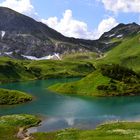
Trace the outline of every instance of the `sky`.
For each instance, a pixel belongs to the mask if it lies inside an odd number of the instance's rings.
[[[119,24],[120,23],[126,23],[124,24],[135,22],[139,24],[140,24],[140,0],[0,0],[0,6],[8,7],[23,14],[24,14],[44,23],[50,27],[56,30],[66,36],[71,37],[89,39],[98,39],[104,32],[108,31]]]

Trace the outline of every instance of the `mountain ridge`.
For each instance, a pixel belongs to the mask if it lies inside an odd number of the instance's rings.
[[[116,46],[120,43],[121,40],[117,41],[112,41],[113,38],[121,38],[121,36],[119,37],[115,36],[110,37],[109,35],[113,34],[113,31],[117,32],[116,30],[118,30],[118,34],[122,31],[121,29],[123,25],[125,28],[126,33],[123,37],[129,36],[127,35],[128,31],[130,35],[140,31],[140,26],[135,23],[130,24],[126,25],[124,24],[120,24],[114,28],[110,31],[105,33],[97,40],[89,40],[73,38],[67,37],[58,32],[44,24],[33,19],[29,17],[19,13],[11,9],[4,7],[0,7],[0,50],[1,56],[9,56],[15,58],[19,58],[21,59],[25,57],[23,56],[31,56],[39,58],[51,55],[54,55],[54,53],[60,54],[60,55],[78,52],[92,52],[101,53],[106,51]],[[127,29],[128,25],[130,26],[129,30]]]

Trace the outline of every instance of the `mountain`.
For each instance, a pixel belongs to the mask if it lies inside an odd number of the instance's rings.
[[[113,47],[117,46],[123,42],[124,40],[125,39],[129,37],[132,37],[138,34],[139,32],[140,34],[140,25],[136,24],[137,23],[123,24],[122,23],[116,26],[116,27],[112,29],[109,32],[105,32],[99,39],[100,44],[102,41],[105,44],[104,47],[100,47],[99,45],[99,49],[103,52],[104,52],[111,49],[111,48],[115,48]]]
[[[14,54],[20,54],[29,56],[42,57],[56,53],[60,53],[60,54],[79,51],[89,51],[93,50],[96,51],[96,48],[92,47],[94,43],[94,41],[79,39],[70,38],[66,37],[54,30],[50,28],[46,25],[40,22],[38,22],[31,18],[16,12],[10,9],[4,7],[0,7],[0,37],[1,35],[0,42],[0,52],[3,54],[5,51],[5,54],[10,55],[10,53],[14,52]]]
[[[103,34],[100,39],[96,40],[90,40],[78,39],[66,37],[46,25],[31,18],[21,14],[8,8],[2,7],[0,7],[0,54],[3,56],[8,56],[21,59],[24,57],[32,59],[36,58],[42,58],[47,59],[52,58],[59,59],[58,53],[59,54],[68,54],[78,52],[95,52],[99,53],[104,52],[117,45],[122,41],[120,40],[115,41],[112,39],[118,38],[118,39],[132,35],[135,33],[140,31],[140,26],[134,23],[126,25],[125,24],[121,24],[116,27],[110,31],[108,32]]]
[[[62,84],[57,84],[50,87],[49,86],[49,90],[59,93],[77,94],[85,96],[130,96],[139,95],[140,91],[140,36],[139,25],[138,25],[134,23],[130,24],[126,24],[128,25],[121,24],[114,28],[110,31],[106,33],[103,34],[99,40],[111,42],[115,42],[119,44],[115,47],[104,53],[104,55],[98,59],[92,60],[92,64],[93,62],[95,66],[96,64],[96,70],[92,73],[78,81]]]
[[[116,63],[121,65],[132,69],[138,72],[140,72],[140,32],[136,32],[138,33],[134,33],[134,34],[123,39],[119,39],[121,40],[121,43],[117,46],[111,49],[110,51],[106,52],[103,58],[97,61],[96,62],[97,65],[104,64],[111,64]]]
[[[104,40],[116,37],[117,38],[126,37],[132,35],[134,35],[140,31],[140,26],[139,25],[135,23],[127,24],[121,24],[123,23],[120,24],[114,28],[109,31],[110,32],[105,32],[100,38],[100,40]]]

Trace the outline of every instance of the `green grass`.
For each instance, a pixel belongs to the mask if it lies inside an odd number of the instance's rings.
[[[58,93],[71,94],[78,94],[86,96],[86,95],[88,96],[92,96],[98,94],[99,94],[96,88],[98,85],[103,84],[109,83],[110,78],[106,77],[105,77],[98,71],[95,72],[91,74],[79,81],[67,83],[63,84],[59,83],[48,88],[50,90],[54,91]]]
[[[13,90],[1,89],[0,90],[0,105],[10,105],[24,103],[28,101],[31,101],[32,100],[32,96],[20,91]]]
[[[19,128],[26,128],[37,125],[40,121],[36,116],[30,115],[23,114],[19,115],[9,115],[0,117],[0,140],[20,140],[17,138],[17,134],[19,130]]]
[[[77,62],[62,60],[64,61],[52,60],[33,61],[25,60],[16,60],[8,58],[2,57],[4,58],[0,58],[0,83],[17,82],[22,81],[26,81],[40,79],[56,78],[75,77],[82,77],[87,75],[96,69],[94,67],[91,62],[83,62],[81,61]]]
[[[0,140],[19,140],[16,136],[16,135],[18,132],[18,128],[16,127],[10,126],[6,126],[0,125]]]
[[[68,129],[55,132],[45,133],[37,133],[33,134],[34,138],[34,140],[139,140],[140,138],[140,123],[138,122],[111,122],[113,123],[104,124],[99,126],[94,130],[84,130]]]
[[[23,81],[30,80],[34,80],[35,78],[35,76],[29,71],[25,65],[28,63],[25,61],[16,60],[8,58],[2,57],[4,58],[0,58],[0,83],[14,82]]]
[[[32,140],[139,140],[140,138],[140,122],[120,122],[116,121],[118,122],[111,122],[100,125],[95,129],[93,130],[87,130],[67,129],[61,130],[54,132],[46,132],[42,133],[38,132],[31,135],[32,136]],[[9,115],[0,117],[0,140],[20,140],[17,138],[17,134],[20,128],[22,128],[25,130],[30,127],[38,125],[40,123],[40,119],[38,119],[38,117],[31,115],[24,114],[21,114],[17,115]]]
[[[120,44],[106,53],[106,57],[100,60],[94,61],[96,65],[104,64],[108,64],[115,63],[125,66],[129,68],[131,68],[136,71],[140,71],[140,62],[139,64],[140,60],[140,34],[137,34],[137,35],[127,38],[123,39],[121,44]]]
[[[67,61],[63,60],[64,61],[50,60],[44,60],[40,61],[33,61],[29,64],[27,66],[30,71],[36,75],[39,79],[56,78],[73,77],[78,77],[85,76],[95,70],[94,66],[91,63],[87,62],[78,61],[80,62]]]
[[[55,85],[49,87],[48,89],[57,93],[70,94],[76,94],[86,96],[129,96],[139,95],[140,91],[140,76],[136,73],[130,69],[123,67],[113,64],[115,65],[102,65],[102,67],[79,81],[67,83],[61,84],[63,83],[59,83]]]
[[[33,115],[23,114],[19,114],[17,115],[13,115],[1,116],[0,119],[0,125],[3,126],[1,125],[8,126],[23,127],[28,127],[26,128],[37,125],[40,121],[37,117]]]
[[[87,96],[117,96],[134,95],[138,95],[140,92],[140,85],[139,81],[138,83],[129,84],[123,81],[119,81],[115,79],[112,79],[119,76],[119,74],[112,78],[102,74],[100,71],[100,67],[105,64],[111,65],[114,64],[118,64],[121,66],[134,70],[134,71],[139,73],[140,71],[140,34],[138,34],[122,39],[120,44],[104,54],[106,56],[100,59],[90,59],[86,60],[96,66],[97,71],[90,74],[86,77],[79,81],[63,84],[57,84],[48,88],[51,90],[55,92],[67,94],[77,94]],[[68,56],[68,59],[74,57],[74,58],[78,57],[78,55],[74,56]],[[120,41],[120,39],[112,39],[113,42]],[[128,75],[124,78],[129,81],[129,75]],[[112,88],[116,88],[117,90],[116,91],[110,90]],[[134,80],[135,82],[135,80],[137,81],[138,80],[132,77],[130,78]],[[105,90],[100,90],[98,89],[102,88]],[[112,80],[115,83],[111,83]]]
[[[98,58],[97,53],[91,52],[84,52],[80,53],[76,53],[66,54],[62,56],[62,59],[66,60],[69,61],[67,60],[72,61],[70,60],[77,61],[82,61],[80,60],[87,61],[92,60],[97,58],[97,56]]]

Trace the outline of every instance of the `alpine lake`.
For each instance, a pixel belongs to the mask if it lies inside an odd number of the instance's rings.
[[[56,83],[62,82],[66,82],[79,80],[79,78],[69,78],[65,79],[56,79],[42,80],[26,82],[13,83],[0,85],[1,88],[11,89],[23,91],[28,93],[34,96],[33,101],[23,104],[11,106],[0,106],[0,115],[21,114],[32,114],[37,115],[42,118],[42,122],[39,126],[28,129],[29,133],[38,132],[46,132],[53,131],[65,128],[91,129],[95,128],[98,125],[105,122],[117,120],[133,120],[131,121],[139,120],[140,116],[140,96],[128,97],[85,97],[69,95],[64,95],[51,92],[47,90],[47,87]]]

